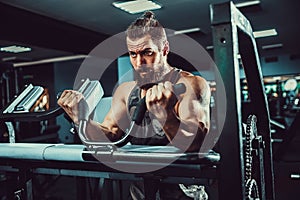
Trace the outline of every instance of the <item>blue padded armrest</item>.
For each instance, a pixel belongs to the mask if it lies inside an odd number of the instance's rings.
[[[104,118],[108,112],[111,106],[112,97],[103,97],[98,104],[95,109],[94,112],[93,120],[97,121],[98,122],[103,122]]]

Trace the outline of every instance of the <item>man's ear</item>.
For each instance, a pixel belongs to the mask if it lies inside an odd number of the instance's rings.
[[[163,56],[164,56],[168,55],[169,51],[169,43],[167,40],[164,44],[163,51]]]

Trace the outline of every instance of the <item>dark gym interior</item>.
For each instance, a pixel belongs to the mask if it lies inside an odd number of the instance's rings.
[[[300,175],[300,36],[299,18],[300,2],[296,0],[174,0],[170,1],[158,0],[153,1],[139,0],[132,1],[94,0],[85,1],[73,0],[58,1],[46,0],[41,1],[27,0],[0,0],[0,101],[1,116],[0,125],[0,199],[55,199],[59,200],[78,199],[109,199],[124,200],[131,199],[129,192],[130,183],[137,180],[146,182],[147,191],[161,182],[204,185],[209,199],[251,199],[286,200],[299,199]],[[108,54],[116,51],[120,47],[104,43],[123,34],[131,22],[141,15],[143,11],[130,13],[118,8],[117,3],[136,2],[135,10],[150,1],[158,4],[159,8],[152,9],[156,17],[166,29],[170,44],[169,63],[189,72],[202,75],[208,82],[211,92],[211,133],[221,134],[213,149],[217,156],[210,155],[205,159],[188,162],[189,154],[164,168],[143,173],[125,172],[112,169],[92,158],[87,152],[69,117],[58,109],[57,100],[59,95],[63,90],[76,88],[82,66],[89,64],[101,71],[101,76],[87,77],[92,80],[98,79],[103,89],[103,97],[93,114],[102,119],[106,113],[109,105],[105,101],[110,100],[119,81],[127,79],[126,70],[131,68],[127,51],[112,58]],[[215,65],[218,72],[213,71],[206,61],[201,62],[200,70],[193,65],[196,53],[193,46],[183,43],[182,49],[187,52],[180,56],[176,40],[185,34]],[[29,87],[42,91],[33,106],[22,112],[12,108],[13,102]],[[104,44],[104,53],[100,56],[104,63],[89,63],[85,61],[98,49],[102,50]],[[136,160],[154,152],[133,152]],[[150,163],[144,163],[145,166],[156,166],[161,163],[158,158]],[[76,154],[80,154],[80,161],[75,160]],[[196,197],[186,197],[186,199],[199,199]],[[161,155],[169,158],[164,151]],[[39,115],[45,112],[47,116]]]

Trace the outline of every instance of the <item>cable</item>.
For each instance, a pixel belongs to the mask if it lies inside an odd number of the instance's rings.
[[[82,142],[89,146],[90,148],[94,148],[93,146],[97,147],[98,146],[103,146],[107,145],[107,148],[112,149],[113,149],[113,146],[121,147],[127,144],[131,139],[132,138],[130,134],[135,131],[137,126],[135,125],[140,125],[144,117],[145,113],[147,109],[146,104],[146,98],[144,97],[138,102],[130,123],[129,127],[127,131],[123,137],[117,141],[113,142],[98,142],[88,141],[88,139],[84,136],[86,136],[85,132],[88,120],[89,120],[89,106],[85,100],[83,98],[79,103],[79,116],[78,114],[79,124],[78,133],[80,138]],[[182,83],[180,83],[173,86],[173,90],[175,95],[178,95],[185,92],[186,90],[186,86]]]

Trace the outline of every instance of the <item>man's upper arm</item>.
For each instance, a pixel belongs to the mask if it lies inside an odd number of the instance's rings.
[[[111,107],[109,111],[105,117],[103,123],[101,124],[109,128],[117,128],[117,129],[121,128],[122,130],[126,130],[127,127],[129,122],[128,121],[127,109],[126,102],[126,98],[128,98],[128,91],[131,91],[133,87],[131,82],[127,83],[126,81],[126,83],[122,83],[115,91],[113,95]]]
[[[200,123],[204,125],[208,129],[210,125],[210,114],[209,110],[210,100],[210,88],[207,82],[204,78],[197,76],[193,76],[195,77],[188,78],[185,84],[188,85],[186,93],[184,94],[182,99],[179,105],[179,109],[178,114],[180,118],[180,119],[196,123],[199,125]]]

